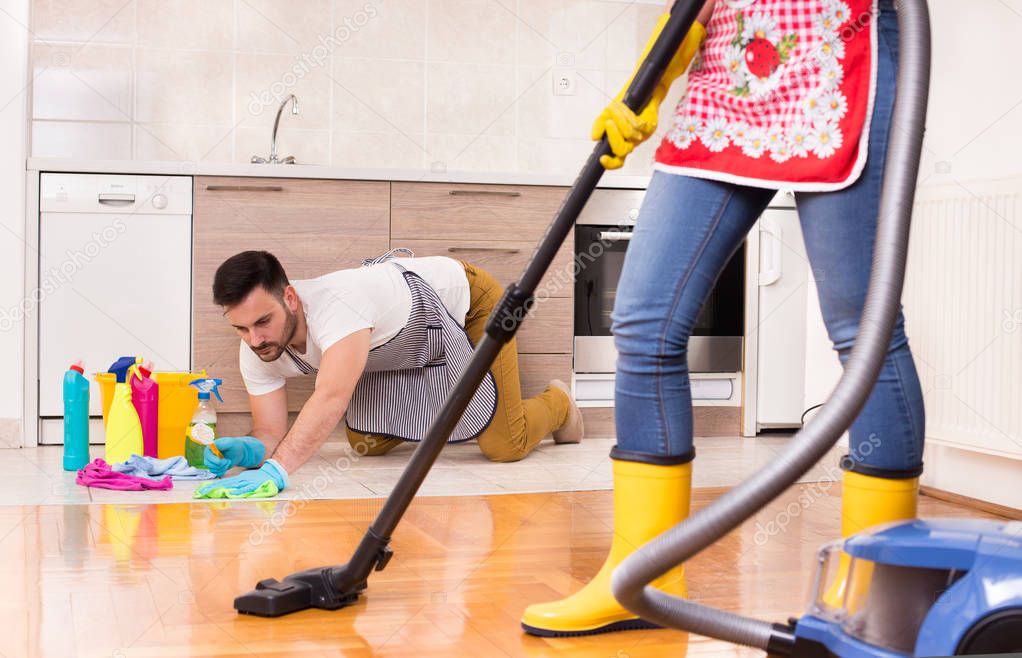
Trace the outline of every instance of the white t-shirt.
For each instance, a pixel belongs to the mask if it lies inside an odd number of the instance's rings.
[[[396,258],[389,262],[361,268],[340,270],[314,279],[291,281],[303,306],[308,331],[305,353],[297,353],[310,365],[318,369],[324,351],[341,339],[362,329],[371,328],[370,348],[385,344],[405,326],[411,311],[411,293],[400,269],[391,264],[395,262],[422,277],[436,292],[453,318],[463,326],[470,302],[469,287],[463,265],[454,259],[443,257]],[[252,395],[266,394],[282,387],[287,378],[305,374],[286,353],[271,363],[264,362],[241,340],[239,363],[246,390]]]

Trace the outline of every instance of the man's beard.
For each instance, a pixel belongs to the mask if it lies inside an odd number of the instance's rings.
[[[293,340],[297,327],[297,315],[285,307],[286,318],[284,330],[283,334],[284,338],[281,342],[265,342],[260,345],[251,348],[263,362],[271,362],[277,360],[283,354],[285,347]],[[262,349],[266,351],[258,351]]]

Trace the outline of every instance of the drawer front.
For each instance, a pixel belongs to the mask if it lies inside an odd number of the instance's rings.
[[[506,241],[457,239],[447,240],[423,239],[404,239],[392,238],[391,247],[405,247],[411,249],[417,257],[444,256],[464,261],[481,268],[489,273],[504,287],[517,280],[524,271],[536,248],[536,241]],[[559,250],[536,292],[537,298],[554,297],[573,298],[574,282],[573,261],[574,239],[570,236]]]
[[[551,298],[539,299],[521,326],[516,336],[518,353],[555,354],[571,354],[573,345],[573,302],[571,298]]]
[[[534,396],[542,392],[548,384],[550,380],[556,378],[570,384],[571,378],[572,360],[570,354],[559,355],[541,354],[519,354],[520,375],[523,399]]]
[[[542,237],[567,192],[567,188],[557,187],[452,184],[428,183],[396,183],[392,184],[391,214],[392,220],[392,237],[395,241],[407,239],[433,239],[456,240],[474,237],[483,239],[536,242]]]
[[[389,182],[223,177],[197,177],[195,184],[195,224],[209,235],[235,236],[239,234],[261,232],[274,234],[316,236],[335,234],[385,236],[389,235]]]

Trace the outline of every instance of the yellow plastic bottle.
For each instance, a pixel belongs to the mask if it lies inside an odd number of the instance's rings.
[[[132,454],[143,455],[143,436],[142,427],[136,410],[132,401],[132,395],[126,370],[118,370],[117,382],[114,387],[113,399],[111,403],[106,426],[105,452],[104,459],[110,464],[126,461]],[[142,362],[142,358],[138,358],[135,365],[130,366],[130,371],[135,371]]]

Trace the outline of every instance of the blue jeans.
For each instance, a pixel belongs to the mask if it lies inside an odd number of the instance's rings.
[[[776,193],[771,190],[656,172],[650,182],[626,257],[612,318],[618,356],[615,389],[617,451],[661,459],[690,455],[693,441],[691,396],[687,360],[687,343],[702,304],[723,267]],[[846,362],[855,340],[867,290],[894,94],[898,41],[896,17],[888,0],[882,2],[878,26],[878,81],[865,170],[851,186],[835,192],[797,193],[796,202],[810,264],[816,275],[823,320],[842,365]],[[924,433],[924,411],[920,385],[904,329],[904,318],[900,312],[883,368],[866,405],[850,428],[850,458],[863,470],[912,470],[921,467]]]

